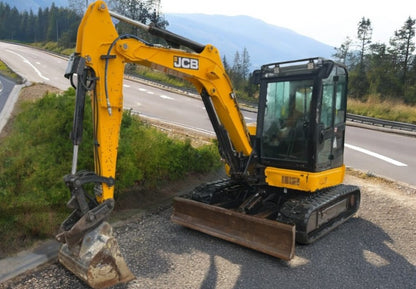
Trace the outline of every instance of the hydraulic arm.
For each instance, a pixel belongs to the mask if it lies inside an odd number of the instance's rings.
[[[96,163],[95,173],[100,176],[114,177],[118,140],[118,135],[123,107],[123,100],[122,91],[124,67],[125,63],[135,63],[156,69],[185,79],[193,83],[203,98],[215,130],[222,137],[220,146],[227,162],[231,166],[233,174],[241,171],[240,157],[237,161],[235,155],[251,156],[252,148],[244,119],[239,110],[230,81],[224,69],[218,50],[212,45],[202,45],[153,26],[147,26],[135,21],[129,22],[146,29],[151,33],[166,39],[169,43],[186,46],[198,52],[187,52],[183,50],[162,47],[150,44],[131,35],[118,35],[110,16],[122,19],[126,18],[108,10],[104,2],[99,1],[91,5],[81,23],[78,34],[76,52],[74,56],[74,63],[78,64],[78,68],[71,71],[86,71],[81,76],[88,74],[87,80],[95,83],[89,84],[84,81],[83,87],[90,86],[93,93],[93,109],[95,125],[96,151],[95,159]],[[106,200],[113,197],[112,186],[104,185],[102,195],[98,201]],[[80,113],[74,117],[78,123],[77,118]],[[83,118],[79,117],[79,123]]]
[[[104,222],[114,207],[114,182],[120,126],[123,112],[123,80],[125,63],[135,63],[156,69],[185,79],[192,82],[201,95],[218,138],[220,151],[230,169],[230,174],[238,175],[247,174],[246,161],[252,152],[249,135],[243,118],[239,110],[230,81],[225,72],[218,50],[213,45],[202,45],[157,27],[144,25],[110,11],[103,1],[98,1],[90,5],[78,29],[76,51],[71,57],[65,75],[76,88],[76,100],[73,129],[71,136],[74,147],[71,173],[63,178],[73,196],[67,205],[75,211],[61,226],[61,231],[56,238],[65,244],[60,252],[60,261],[93,287],[99,288],[133,278],[117,248],[110,257],[121,264],[112,269],[116,276],[107,275],[95,266],[96,273],[85,273],[93,268],[94,262],[91,258],[87,260],[82,254],[89,252],[97,256],[109,251],[108,245],[102,244],[102,249],[91,248],[91,243],[85,244],[85,235],[93,230],[93,236],[102,234],[103,223],[111,242],[115,242],[108,229],[109,225]],[[85,96],[89,90],[91,94],[93,119],[94,155],[94,172],[77,171],[78,148],[82,138]],[[113,23],[111,16],[138,26],[176,46],[185,46],[193,52],[151,44],[131,35],[118,35]],[[94,184],[93,194],[86,192],[85,184]],[[81,267],[73,263],[85,263]]]

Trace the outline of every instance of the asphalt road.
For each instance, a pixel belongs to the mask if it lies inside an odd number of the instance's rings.
[[[414,176],[416,171],[416,158],[414,158],[416,145],[416,138],[352,127],[347,127],[346,138],[345,161],[346,165],[367,172],[410,184],[416,186],[416,180]],[[146,117],[150,117],[176,124],[214,135],[202,102],[197,99],[178,94],[125,79],[124,84],[124,107],[135,111]],[[8,64],[15,71],[30,81],[35,82],[43,82],[63,90],[70,86],[69,81],[63,77],[67,62],[62,58],[34,49],[0,42],[1,53],[0,58]],[[257,119],[255,113],[243,112],[247,122],[253,122]]]
[[[354,168],[380,176],[384,176],[391,179],[407,183],[416,186],[416,138],[400,135],[371,130],[367,129],[349,126],[346,131],[346,138],[345,161],[346,165]],[[368,150],[363,152],[355,150],[358,148]]]
[[[2,111],[7,100],[7,98],[15,85],[15,83],[8,79],[0,75],[0,111]]]

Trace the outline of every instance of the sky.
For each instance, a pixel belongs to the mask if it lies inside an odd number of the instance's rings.
[[[372,41],[388,44],[395,31],[402,27],[410,15],[411,19],[416,19],[416,0],[396,0],[392,1],[374,0],[348,0],[344,1],[324,0],[257,0],[253,1],[235,0],[214,0],[206,1],[184,0],[161,0],[161,13],[195,13],[229,15],[245,15],[253,17],[274,25],[286,28],[324,43],[338,48],[349,37],[354,40],[356,39],[358,22],[364,17],[370,19],[373,28]]]

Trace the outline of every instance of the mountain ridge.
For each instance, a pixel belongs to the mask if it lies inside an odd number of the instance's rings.
[[[259,19],[244,15],[236,16],[213,15],[203,14],[171,14],[169,13],[164,16],[169,23],[168,30],[203,44],[211,44],[215,46],[220,50],[221,56],[225,55],[228,62],[231,63],[237,50],[240,54],[245,47],[249,53],[251,65],[257,68],[262,64],[288,60],[308,58],[317,56],[330,58],[333,53],[333,47],[298,33],[292,30],[267,23]]]
[[[211,44],[218,48],[222,57],[226,57],[227,62],[232,65],[236,51],[241,54],[245,47],[248,52],[252,69],[258,68],[263,64],[282,61],[307,58],[319,56],[321,57],[330,58],[334,51],[333,47],[298,33],[287,28],[277,26],[264,22],[263,20],[244,15],[234,16],[199,14],[164,13],[164,17],[170,23],[167,27],[168,30],[202,44]],[[7,3],[11,7],[17,7],[19,11],[27,11],[31,10],[35,13],[41,8],[50,7],[54,2],[56,7],[68,7],[68,0],[0,0],[0,2]]]

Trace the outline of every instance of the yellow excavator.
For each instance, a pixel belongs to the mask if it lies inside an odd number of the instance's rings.
[[[73,150],[72,172],[63,178],[72,194],[67,206],[74,211],[63,223],[56,238],[63,243],[58,255],[61,263],[93,288],[102,288],[134,279],[112,233],[112,227],[106,220],[114,208],[114,186],[119,132],[123,110],[123,78],[125,62],[143,65],[190,81],[200,94],[218,140],[218,149],[225,162],[228,178],[201,185],[184,197],[176,197],[173,202],[172,222],[287,260],[294,257],[295,242],[308,245],[343,223],[357,211],[360,203],[359,187],[342,184],[345,171],[343,162],[348,74],[345,67],[330,60],[317,58],[267,64],[253,72],[253,80],[259,87],[259,101],[256,125],[247,126],[241,113],[229,78],[226,73],[218,51],[213,45],[203,45],[153,25],[145,25],[109,10],[104,1],[97,1],[89,6],[79,26],[75,53],[70,58],[65,75],[76,89],[76,99],[72,134]],[[77,170],[78,148],[81,142],[85,95],[91,92],[95,172]],[[149,43],[133,35],[118,35],[113,18],[129,23],[165,40],[169,45],[163,46]]]

